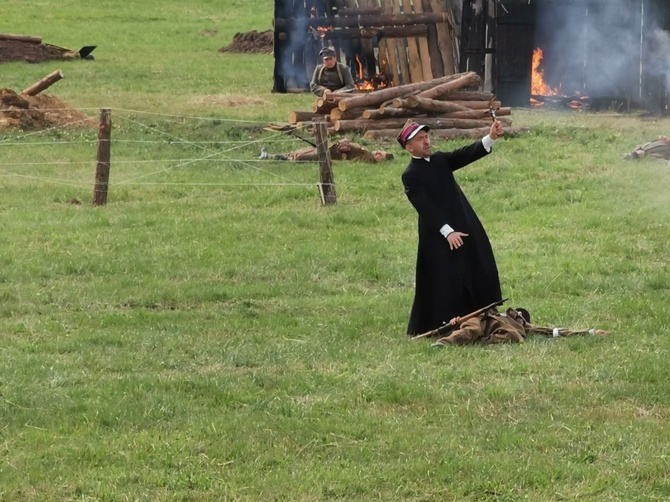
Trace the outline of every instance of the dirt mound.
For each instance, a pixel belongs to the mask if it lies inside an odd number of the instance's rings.
[[[13,40],[0,40],[0,63],[23,61],[31,63],[37,63],[50,60],[68,60],[78,58],[78,53],[59,47],[53,45]]]
[[[54,96],[46,94],[39,94],[35,96],[26,96],[9,89],[0,89],[0,128],[19,128],[23,130],[38,130],[56,126],[81,127],[97,126],[97,121],[72,107]]]
[[[246,53],[273,54],[274,32],[271,30],[260,32],[253,30],[254,31],[243,33],[238,33],[234,35],[233,42],[229,45],[219,50],[221,52]]]

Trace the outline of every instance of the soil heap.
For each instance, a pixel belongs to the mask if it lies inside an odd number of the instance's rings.
[[[273,53],[274,34],[272,30],[260,32],[253,30],[254,31],[243,33],[236,33],[233,38],[233,42],[229,45],[223,48],[219,49],[219,52],[248,53],[269,54]]]
[[[78,53],[52,45],[14,40],[8,40],[0,39],[0,63],[23,61],[31,63],[37,63],[50,60],[67,60],[79,58]]]
[[[96,126],[97,121],[72,107],[54,96],[46,94],[39,94],[35,96],[26,96],[9,89],[0,89],[0,128],[19,128],[23,130],[38,130],[56,126],[83,127]]]

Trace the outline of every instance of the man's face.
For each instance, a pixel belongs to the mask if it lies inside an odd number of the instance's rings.
[[[387,157],[386,152],[382,151],[373,151],[373,156],[376,162],[380,162],[385,161]]]
[[[431,154],[431,146],[430,139],[427,132],[425,130],[421,130],[416,136],[407,142],[405,146],[406,150],[410,152],[410,154],[416,157],[429,157]]]
[[[323,58],[323,63],[325,67],[330,69],[331,68],[335,67],[337,61],[335,56],[331,56],[329,57]]]

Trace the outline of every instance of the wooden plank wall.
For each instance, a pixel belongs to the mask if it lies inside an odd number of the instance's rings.
[[[318,51],[325,45],[336,47],[340,61],[350,66],[354,80],[358,79],[362,68],[365,79],[369,80],[376,75],[382,75],[395,86],[425,81],[458,72],[458,35],[454,29],[455,24],[447,0],[275,0],[275,47],[274,92],[303,92],[307,90],[318,59]],[[396,20],[406,14],[419,15],[437,13],[444,22],[407,26],[422,31],[422,35],[402,36],[356,36],[356,30],[367,29],[401,28],[403,22],[393,23],[388,21],[388,15],[394,15]],[[338,18],[346,17],[360,19],[356,25],[338,26]],[[314,25],[330,28],[322,38]],[[386,16],[384,24],[371,21],[377,16]],[[372,23],[366,26],[364,22]]]

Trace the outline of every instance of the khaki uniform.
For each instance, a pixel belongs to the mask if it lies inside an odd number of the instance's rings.
[[[355,143],[348,142],[348,151],[340,150],[341,140],[329,146],[330,155],[332,160],[347,160],[371,163],[376,163],[375,159],[371,151],[360,145]],[[306,147],[290,153],[287,156],[294,161],[307,161],[314,162],[319,160],[317,147]]]
[[[490,309],[487,313],[464,321],[459,327],[448,335],[439,339],[436,344],[443,345],[469,345],[477,343],[482,344],[515,343],[524,343],[525,337],[530,334],[540,334],[553,337],[567,337],[576,335],[595,334],[595,330],[590,329],[578,330],[571,330],[560,328],[549,328],[536,326],[527,322],[513,309],[508,309],[505,313],[501,313],[494,309]],[[604,331],[597,334],[605,334]]]
[[[321,64],[316,66],[310,85],[311,92],[321,97],[326,89],[334,92],[338,91],[354,89],[354,83],[350,68],[338,62],[332,69],[328,68]]]
[[[632,152],[626,155],[625,159],[636,159],[648,157],[661,159],[670,160],[670,138],[663,136],[658,139],[658,140],[637,146]]]

